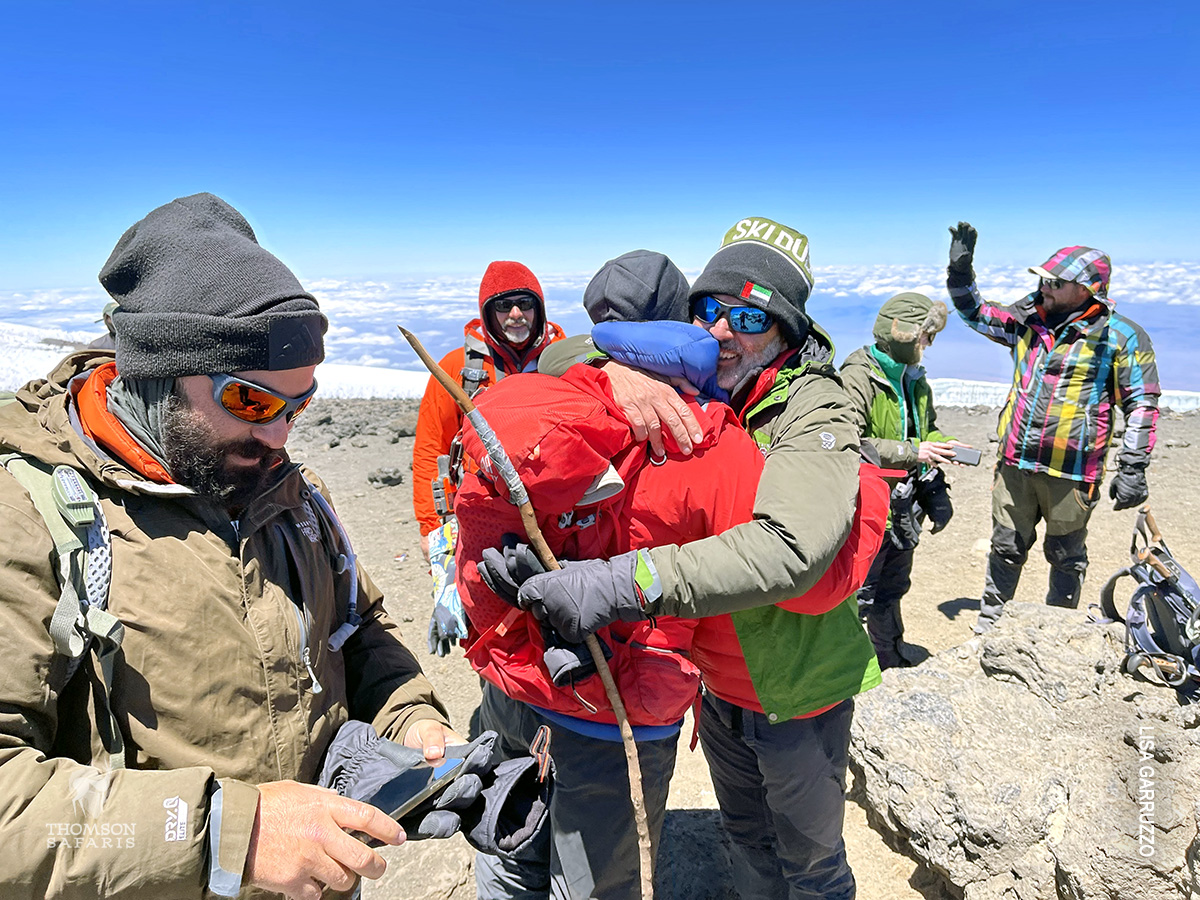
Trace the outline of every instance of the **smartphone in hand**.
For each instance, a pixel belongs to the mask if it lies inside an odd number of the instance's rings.
[[[982,454],[981,450],[975,448],[962,446],[951,447],[951,461],[964,465],[971,466],[976,466],[980,464]]]
[[[445,788],[460,775],[464,760],[460,758],[448,758],[436,767],[422,765],[406,770],[383,786],[370,802],[394,819],[399,820]]]

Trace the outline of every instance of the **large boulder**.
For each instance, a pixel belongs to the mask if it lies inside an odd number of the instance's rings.
[[[873,825],[894,843],[936,872],[965,900],[1092,900],[1200,898],[1200,706],[1184,704],[1174,690],[1122,673],[1123,627],[1085,623],[1080,612],[1011,602],[993,632],[936,655],[915,669],[889,669],[882,686],[859,698],[852,730],[851,762],[859,794]]]

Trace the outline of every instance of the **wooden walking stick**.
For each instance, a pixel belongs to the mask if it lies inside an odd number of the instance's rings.
[[[491,427],[461,387],[433,359],[414,335],[402,326],[397,327],[440,385],[448,391],[475,429],[493,463],[506,482],[511,502],[518,507],[525,532],[539,560],[547,570],[557,570],[561,568],[545,540],[537,521],[535,512],[519,476]],[[589,634],[585,641],[619,725],[627,762],[631,797],[639,847],[641,893],[644,900],[653,900],[653,859],[637,747],[623,702],[597,639]]]

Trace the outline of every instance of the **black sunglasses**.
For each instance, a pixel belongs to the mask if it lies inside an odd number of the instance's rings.
[[[488,302],[495,311],[508,311],[514,306],[524,313],[533,310],[538,299],[530,294],[512,294],[494,298]]]

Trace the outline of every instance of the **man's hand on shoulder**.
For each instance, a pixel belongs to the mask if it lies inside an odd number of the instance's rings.
[[[406,836],[398,823],[373,806],[341,796],[329,789],[287,781],[262,783],[245,869],[247,884],[286,895],[293,900],[319,900],[324,886],[339,891],[351,890],[360,876],[377,880],[386,870],[386,862],[379,854],[348,832],[360,832],[388,844],[399,845]]]
[[[698,442],[704,438],[693,414],[675,388],[645,373],[610,360],[602,369],[609,379],[613,395],[632,427],[634,438],[639,442],[648,440],[654,456],[660,458],[665,455],[662,433],[664,427],[671,433],[683,454],[691,454],[694,442]],[[684,390],[695,395],[699,389],[689,385]]]

